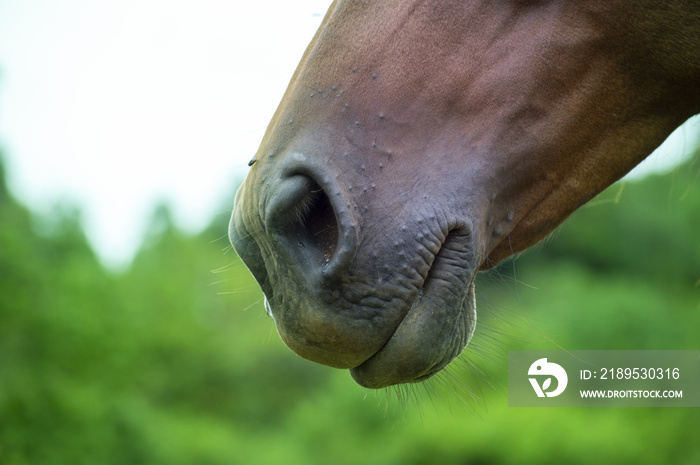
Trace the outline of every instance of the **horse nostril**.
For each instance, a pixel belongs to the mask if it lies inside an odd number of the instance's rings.
[[[300,205],[301,209],[298,214],[300,227],[302,234],[306,234],[308,243],[313,247],[314,246],[321,252],[324,264],[328,264],[337,247],[338,235],[338,225],[333,208],[327,195],[323,189],[314,182],[311,187],[309,194],[306,198],[304,205]]]
[[[338,233],[338,226],[332,206],[326,192],[311,178],[306,191],[288,213],[291,221],[287,226],[287,233],[297,240],[298,245],[307,249],[311,253],[315,255],[316,260],[320,260],[318,264],[322,266],[329,263],[337,247]]]
[[[302,265],[304,275],[317,270],[327,276],[339,246],[340,235],[337,214],[327,193],[315,180],[305,175],[297,174],[282,179],[266,210],[266,224],[269,232],[277,244],[278,252],[289,265]]]

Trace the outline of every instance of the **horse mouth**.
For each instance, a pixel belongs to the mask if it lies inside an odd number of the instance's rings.
[[[450,234],[436,256],[427,276],[414,301],[394,332],[383,346],[367,360],[350,370],[352,376],[357,383],[368,388],[381,388],[396,384],[421,382],[438,373],[460,354],[472,337],[476,324],[476,311],[474,285],[474,273],[464,273],[464,263],[458,258],[464,253],[463,241],[457,240]]]
[[[306,359],[333,367],[349,369],[356,383],[369,388],[380,388],[396,384],[418,382],[433,376],[460,354],[473,334],[476,321],[473,280],[478,266],[478,242],[471,224],[450,214],[425,216],[404,220],[399,238],[394,234],[382,233],[370,247],[358,251],[362,242],[351,200],[327,171],[306,166],[302,154],[286,159],[270,195],[264,203],[259,190],[239,188],[230,228],[231,242],[262,288],[266,298],[266,311],[273,317],[280,337],[290,349]],[[381,269],[372,259],[406,250],[405,272],[397,270],[394,263],[384,263]],[[264,205],[263,214],[252,206]],[[416,237],[417,246],[408,246]]]

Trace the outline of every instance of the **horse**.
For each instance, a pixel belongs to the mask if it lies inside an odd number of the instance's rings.
[[[263,289],[265,306],[285,344],[302,357],[333,367],[349,369],[356,383],[371,389],[426,380],[440,371],[463,351],[476,328],[475,275],[542,240],[570,214],[645,159],[677,126],[700,111],[700,2],[688,0],[559,0],[336,0],[330,7],[293,76],[236,196],[229,231],[231,244]]]

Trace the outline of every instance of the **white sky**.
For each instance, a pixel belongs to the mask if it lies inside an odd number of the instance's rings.
[[[101,0],[0,0],[0,142],[11,189],[20,200],[36,211],[47,212],[59,201],[70,201],[81,207],[87,235],[106,265],[121,266],[128,263],[137,247],[156,202],[166,200],[172,207],[179,226],[193,233],[208,224],[214,215],[228,215],[235,181],[244,175],[266,127],[308,42],[332,0]],[[700,125],[696,122],[692,130],[683,129],[671,153],[661,157],[662,170],[679,161],[678,147],[692,143]]]

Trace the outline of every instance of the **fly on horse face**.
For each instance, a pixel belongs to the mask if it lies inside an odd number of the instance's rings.
[[[578,208],[645,159],[679,124],[700,111],[700,2],[693,0],[564,0],[558,1],[488,0],[338,0],[333,3],[297,69],[237,195],[230,227],[231,242],[262,288],[270,314],[283,341],[300,356],[332,367],[349,368],[357,383],[372,388],[425,380],[442,369],[464,350],[476,326],[474,275],[541,240]]]

